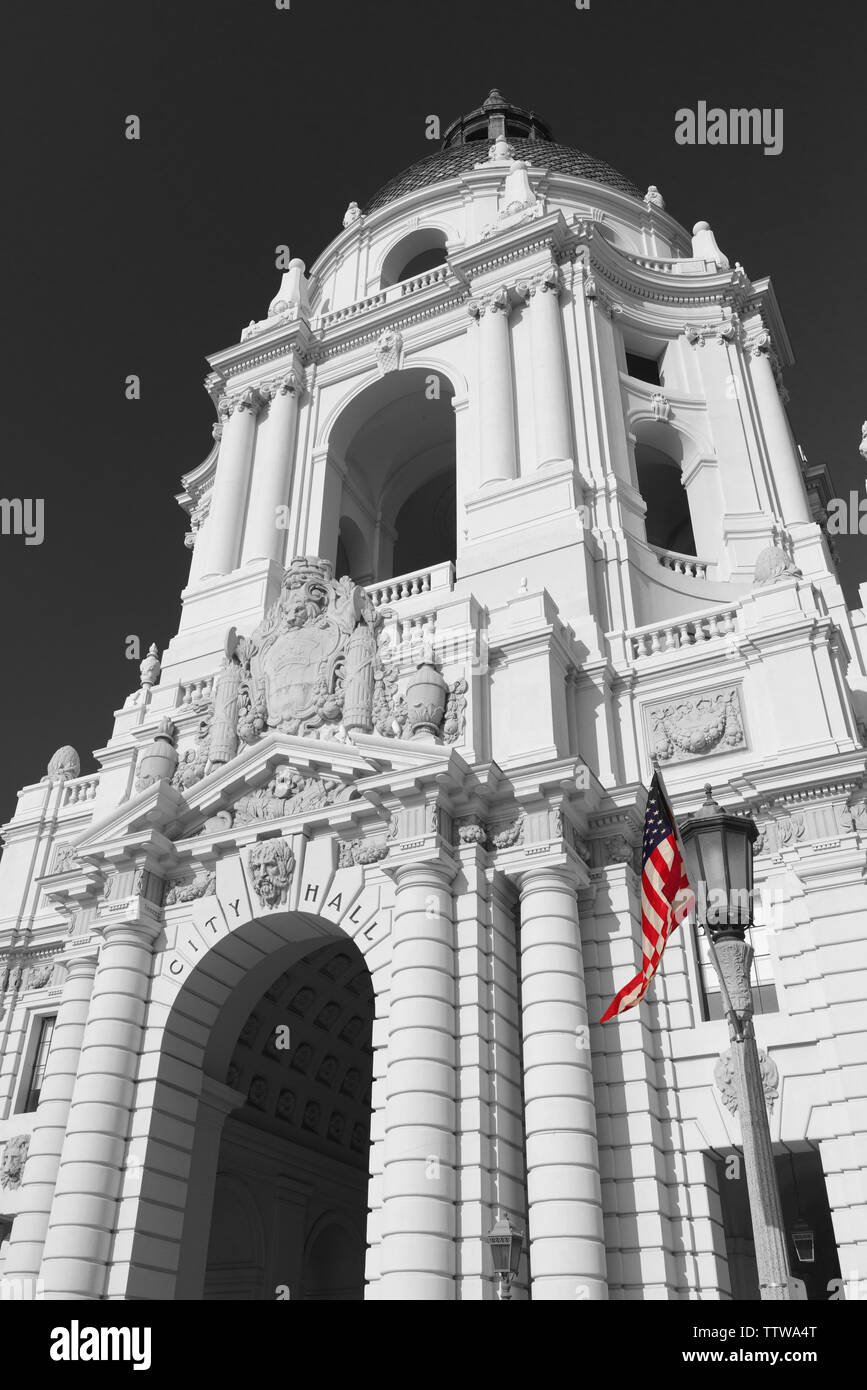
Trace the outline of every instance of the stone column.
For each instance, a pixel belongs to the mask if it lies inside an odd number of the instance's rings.
[[[42,1260],[41,1274],[47,1299],[100,1299],[103,1295],[116,1218],[117,1203],[142,1040],[142,1032],[151,975],[153,944],[158,929],[144,923],[108,922],[99,960],[82,1045]]]
[[[534,409],[537,451],[536,466],[540,467],[551,462],[570,459],[572,455],[571,426],[559,301],[562,284],[559,268],[553,265],[542,276],[533,293],[530,311],[533,359]]]
[[[289,505],[293,458],[299,406],[303,390],[301,376],[294,370],[287,373],[279,383],[266,389],[271,402],[267,423],[261,428],[254,463],[249,507],[243,542],[241,564],[263,559],[282,561],[287,529],[277,527],[277,508]]]
[[[396,887],[392,935],[392,956],[385,1114],[381,1270],[377,1298],[389,1300],[454,1300],[456,1295],[456,1031],[454,937],[451,882],[457,867],[442,855],[439,861],[398,866],[391,871]]]
[[[501,287],[481,301],[471,301],[467,311],[479,322],[480,336],[479,406],[481,474],[481,484],[511,479],[517,475],[517,458],[511,346],[508,321],[511,305],[508,288]]]
[[[223,430],[206,530],[207,550],[201,573],[203,578],[230,573],[237,565],[256,430],[256,418],[264,400],[256,389],[249,388],[234,399],[225,399],[221,403]]]
[[[760,427],[764,437],[774,483],[779,500],[783,522],[787,525],[810,523],[812,519],[797,453],[775,375],[770,335],[762,331],[750,344],[750,373],[754,386],[758,406]]]
[[[606,1299],[606,1262],[591,1056],[575,881],[568,867],[538,867],[519,873],[521,918],[520,953],[526,1149],[529,1210],[529,1252],[532,1298],[545,1300]]]
[[[36,1281],[40,1267],[68,1119],[97,964],[97,948],[91,945],[85,948],[78,946],[67,952],[65,979],[48,1057],[27,1161],[22,1178],[20,1211],[15,1219],[6,1256],[5,1279],[22,1281],[26,1290],[30,1281],[30,1297],[35,1297]]]

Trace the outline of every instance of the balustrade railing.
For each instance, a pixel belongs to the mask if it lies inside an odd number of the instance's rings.
[[[371,295],[366,296],[346,306],[320,314],[314,318],[313,325],[316,329],[328,328],[424,290],[434,288],[448,280],[452,273],[449,265],[445,264],[397,283]]]
[[[659,654],[696,646],[708,641],[727,636],[737,630],[738,607],[733,606],[708,612],[689,615],[633,630],[625,634],[628,655],[635,661]]]
[[[702,580],[706,579],[710,562],[706,562],[695,557],[675,552],[664,550],[657,547],[650,547],[655,551],[659,564],[674,573]]]
[[[177,707],[191,707],[203,700],[207,700],[212,693],[215,676],[210,675],[179,682]]]
[[[62,807],[77,804],[95,799],[99,784],[99,774],[77,778],[65,783],[63,788]]]
[[[450,561],[421,570],[365,586],[375,608],[409,599],[441,589],[451,590],[454,586],[454,566]]]

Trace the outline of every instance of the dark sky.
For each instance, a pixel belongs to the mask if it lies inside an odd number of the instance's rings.
[[[18,4],[4,10],[4,334],[7,346],[1,495],[45,498],[45,542],[26,548],[22,537],[0,536],[4,661],[0,817],[13,813],[16,788],[39,779],[58,744],[73,743],[87,772],[112,731],[112,712],[138,683],[138,666],[124,658],[129,633],[164,648],[175,631],[190,554],[183,546],[186,519],[173,500],[181,475],[208,454],[213,410],[202,387],[206,354],[235,342],[248,320],[262,317],[279,283],[273,248],[284,241],[310,264],[338,231],[350,197],[362,203],[391,175],[437,148],[425,139],[425,117],[437,112],[443,124],[480,104],[492,85],[550,122],[556,138],[607,160],[641,187],[656,182],[679,221],[709,220],[724,251],[754,278],[771,273],[798,359],[788,374],[793,425],[811,461],[830,464],[838,493],[863,487],[865,466],[857,451],[867,400],[864,366],[865,114],[863,79],[866,22],[850,0],[812,5],[755,0],[709,5],[690,0],[594,0],[585,12],[568,0],[411,3],[407,0],[296,0],[283,12],[270,0]],[[776,158],[756,148],[686,147],[674,141],[675,111],[702,101],[721,106],[783,107],[785,148]],[[867,576],[867,540],[840,539],[849,598]],[[141,142],[124,139],[124,118],[141,116]],[[142,400],[124,399],[128,373],[142,377]]]

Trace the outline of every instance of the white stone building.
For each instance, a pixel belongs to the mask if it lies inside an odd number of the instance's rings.
[[[808,495],[783,403],[789,343],[771,283],[728,261],[705,222],[692,235],[608,165],[553,141],[545,124],[495,94],[447,132],[442,149],[393,180],[362,211],[356,204],[310,271],[293,259],[267,315],[210,359],[214,448],[183,480],[192,559],[179,630],[164,653],[151,653],[90,774],[68,747],[20,795],[0,867],[0,1226],[6,1294],[55,1298],[251,1298],[490,1299],[497,1295],[485,1235],[503,1211],[528,1233],[515,1298],[712,1299],[755,1295],[751,1257],[718,994],[691,925],[675,934],[647,1002],[601,1029],[595,1021],[640,963],[637,853],[652,756],[657,756],[679,816],[697,809],[705,786],[759,822],[755,992],[786,1219],[814,1232],[815,1265],[794,1270],[817,1298],[838,1272],[854,1297],[867,1262],[867,800],[867,619],[848,608]]]

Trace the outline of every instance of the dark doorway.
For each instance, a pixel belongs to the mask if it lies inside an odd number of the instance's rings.
[[[808,1300],[827,1300],[835,1286],[831,1282],[840,1279],[840,1265],[820,1157],[814,1149],[799,1153],[775,1155],[775,1160],[786,1232],[790,1274],[805,1283]],[[759,1301],[759,1287],[745,1173],[742,1154],[736,1154],[737,1162],[717,1160],[716,1167],[733,1300]],[[791,1235],[796,1228],[813,1232],[813,1263],[804,1263],[799,1258]]]

